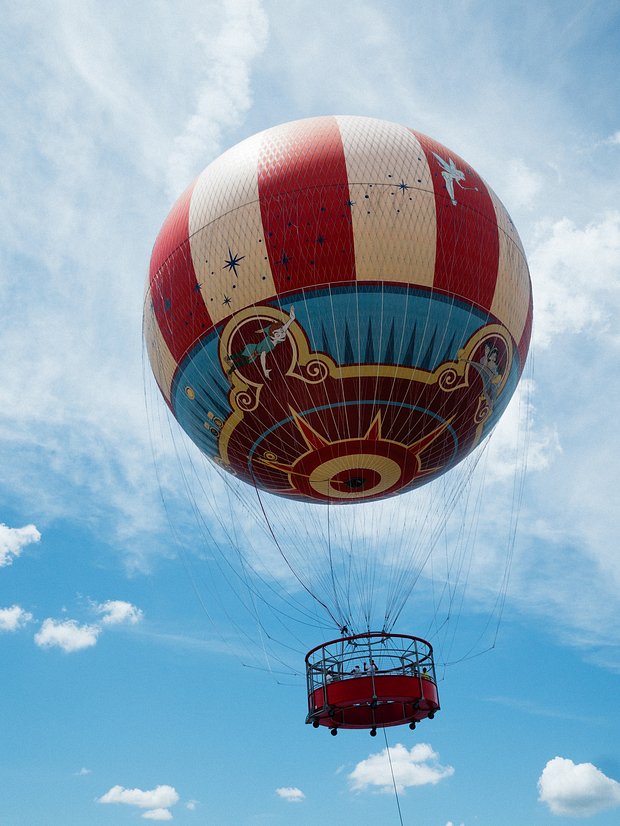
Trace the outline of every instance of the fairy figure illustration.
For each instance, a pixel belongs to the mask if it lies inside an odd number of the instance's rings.
[[[492,408],[496,400],[498,391],[498,386],[502,379],[502,375],[499,370],[498,359],[498,348],[485,343],[484,353],[479,362],[479,372],[483,380],[483,393],[488,404]]]
[[[465,173],[457,168],[455,162],[451,157],[447,162],[434,152],[432,153],[439,163],[442,168],[442,177],[444,178],[446,189],[450,197],[452,205],[456,206],[457,202],[455,198],[454,187],[455,181],[461,189],[478,191],[478,187],[465,187],[462,183],[465,179]]]
[[[291,305],[288,319],[285,323],[275,322],[259,330],[263,337],[260,341],[247,344],[241,351],[226,357],[226,362],[230,365],[226,374],[230,375],[238,369],[250,364],[259,359],[264,376],[268,380],[272,369],[267,367],[267,354],[274,350],[276,346],[285,340],[289,328],[295,319],[294,305]]]

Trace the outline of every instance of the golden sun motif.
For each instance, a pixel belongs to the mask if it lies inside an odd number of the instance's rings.
[[[381,411],[377,412],[364,436],[331,441],[321,434],[299,413],[289,407],[294,422],[308,449],[291,463],[279,462],[273,454],[258,460],[262,465],[288,475],[289,486],[272,491],[287,496],[299,495],[317,500],[345,502],[386,496],[408,485],[416,479],[435,473],[441,469],[441,464],[425,466],[422,454],[450,427],[452,417],[408,445],[382,437]]]

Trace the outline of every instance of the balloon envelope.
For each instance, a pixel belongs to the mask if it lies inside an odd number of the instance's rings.
[[[160,389],[176,419],[201,450],[229,472],[262,489],[296,499],[346,504],[377,499],[412,489],[444,473],[471,452],[495,425],[515,389],[527,356],[532,322],[531,284],[521,242],[508,213],[492,190],[462,158],[432,139],[409,128],[376,119],[341,116],[306,119],[272,128],[243,141],[210,164],[174,205],[155,242],[146,290],[144,332],[151,365]]]

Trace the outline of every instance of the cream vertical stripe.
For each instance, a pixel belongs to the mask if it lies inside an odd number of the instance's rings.
[[[191,199],[189,219],[191,254],[197,278],[205,304],[214,324],[229,316],[234,312],[273,296],[276,291],[268,262],[258,197],[257,166],[260,148],[272,130],[267,130],[244,141],[226,152],[205,169],[198,179]]]
[[[349,183],[354,236],[357,279],[395,281],[432,287],[434,278],[436,239],[435,201],[430,169],[417,138],[407,127],[370,118],[338,116],[338,121],[343,141]]]
[[[158,385],[167,402],[171,403],[171,387],[177,364],[168,347],[161,333],[153,308],[150,288],[146,291],[144,307],[144,325],[143,334],[151,366]]]
[[[492,189],[487,185],[495,210],[498,225],[499,245],[499,255],[498,272],[494,296],[490,310],[506,327],[517,343],[521,340],[528,314],[531,285],[528,268],[521,241],[506,209]]]

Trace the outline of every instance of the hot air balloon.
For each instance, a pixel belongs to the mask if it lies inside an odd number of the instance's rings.
[[[451,150],[413,129],[368,117],[335,116],[305,119],[275,127],[244,140],[212,162],[178,200],[165,221],[153,249],[145,297],[144,336],[155,380],[175,419],[203,454],[257,492],[294,501],[314,515],[342,506],[351,525],[370,503],[407,493],[413,502],[422,486],[452,472],[490,433],[515,391],[527,357],[532,321],[531,283],[521,241],[503,204],[473,168]],[[297,547],[297,555],[283,556],[300,583],[324,607],[340,635],[310,651],[306,658],[309,710],[306,722],[332,729],[383,727],[433,717],[439,706],[432,645],[422,638],[394,633],[384,621],[380,631],[373,630],[366,610],[361,623],[342,583],[315,584],[303,565],[314,563],[310,550]]]

